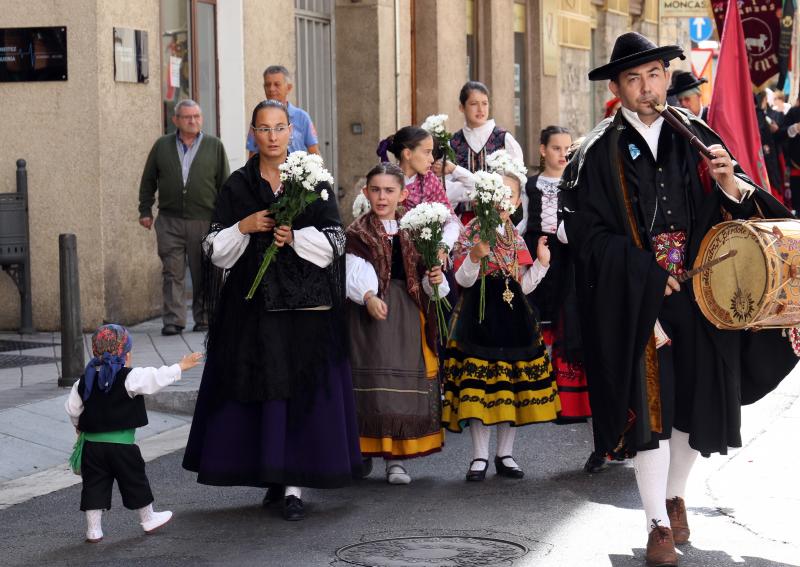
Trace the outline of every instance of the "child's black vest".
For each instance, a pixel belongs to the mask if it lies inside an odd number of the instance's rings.
[[[88,399],[84,401],[84,410],[79,418],[78,429],[83,432],[96,433],[136,428],[148,425],[148,420],[143,396],[130,397],[125,387],[125,381],[132,368],[124,368],[119,371],[109,392],[105,393],[95,385]],[[83,397],[85,386],[83,375],[78,384],[78,394]]]

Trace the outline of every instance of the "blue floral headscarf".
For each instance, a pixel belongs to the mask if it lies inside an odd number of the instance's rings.
[[[119,371],[125,366],[126,356],[130,351],[132,346],[132,340],[129,332],[125,327],[114,324],[107,324],[98,328],[92,336],[92,347],[93,357],[85,368],[83,401],[87,400],[95,386],[105,393],[109,392]]]

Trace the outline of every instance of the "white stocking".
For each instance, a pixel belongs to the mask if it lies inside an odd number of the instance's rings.
[[[509,423],[502,423],[497,425],[497,451],[496,453],[498,457],[509,457],[513,455],[513,449],[516,431],[516,428],[512,427]],[[514,468],[518,466],[513,459],[504,459],[502,463],[509,467]]]
[[[661,440],[657,449],[641,451],[632,459],[637,483],[646,516],[648,533],[652,526],[653,520],[658,521],[658,525],[664,527],[671,527],[666,508],[667,481],[670,465],[670,449],[668,440]]]
[[[472,439],[473,449],[473,459],[484,459],[488,460],[490,433],[490,429],[477,419],[470,419],[469,426]],[[482,461],[478,461],[471,464],[470,470],[484,470],[488,465]]]
[[[100,539],[103,537],[102,526],[102,510],[98,509],[94,510],[87,510],[85,513],[87,524],[87,539],[94,540]]]
[[[299,487],[290,486],[286,486],[285,493],[285,497],[292,496],[294,496],[300,499],[301,497],[301,488]]]
[[[673,428],[669,445],[670,451],[670,458],[666,498],[671,499],[677,496],[683,499],[685,496],[685,491],[688,477],[699,453],[694,449],[689,446],[689,434]]]

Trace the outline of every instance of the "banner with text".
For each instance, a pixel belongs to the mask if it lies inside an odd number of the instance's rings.
[[[780,36],[780,21],[782,5],[781,0],[745,0],[738,2],[739,9],[745,40],[752,83],[757,87],[762,87],[779,72],[779,62],[778,51]],[[726,10],[728,9],[729,0],[711,0],[713,12],[716,22],[719,37],[722,37]],[[736,6],[736,0],[730,1]]]
[[[661,17],[705,17],[709,15],[710,9],[709,0],[661,0]]]

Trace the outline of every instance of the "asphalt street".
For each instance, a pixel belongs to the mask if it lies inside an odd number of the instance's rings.
[[[182,450],[147,463],[157,508],[174,510],[174,520],[155,535],[143,535],[135,513],[124,509],[117,493],[111,511],[104,514],[105,539],[100,544],[85,544],[83,515],[79,510],[79,484],[0,510],[0,565],[188,565],[351,566],[336,551],[349,545],[388,538],[423,536],[476,536],[511,541],[528,549],[518,560],[418,562],[412,559],[391,565],[609,566],[634,567],[644,566],[645,524],[630,464],[612,464],[606,472],[591,476],[580,469],[590,449],[590,434],[587,424],[563,426],[548,424],[519,429],[515,455],[527,475],[518,482],[489,474],[485,483],[466,483],[463,478],[470,456],[469,436],[449,434],[443,453],[407,463],[414,482],[407,486],[391,486],[385,483],[380,460],[370,477],[342,490],[304,490],[308,519],[290,524],[280,517],[280,508],[262,509],[260,489],[198,486],[193,475],[181,469]],[[800,564],[800,537],[795,518],[800,491],[796,483],[797,456],[776,459],[775,446],[798,447],[800,381],[796,375],[761,404],[745,410],[745,448],[728,457],[702,458],[692,475],[687,500],[693,542],[682,549],[681,566],[770,567]]]

